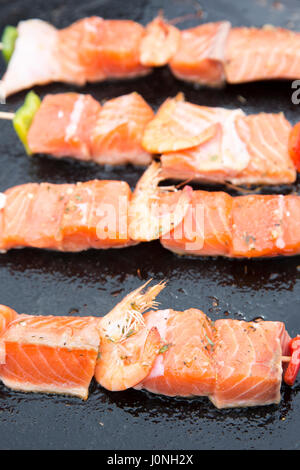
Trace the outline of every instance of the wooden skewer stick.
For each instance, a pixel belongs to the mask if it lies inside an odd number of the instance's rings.
[[[4,49],[3,48],[3,43],[0,43],[0,50]]]
[[[9,112],[0,112],[0,119],[13,120],[15,115],[15,113]]]
[[[282,356],[281,359],[282,362],[290,362],[291,358],[291,356]]]

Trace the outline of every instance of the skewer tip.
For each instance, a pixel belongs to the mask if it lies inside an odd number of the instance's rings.
[[[0,112],[0,119],[7,120],[13,120],[15,116],[15,113],[9,112]]]

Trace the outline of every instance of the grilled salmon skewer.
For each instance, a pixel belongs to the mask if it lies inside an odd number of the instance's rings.
[[[14,113],[0,113],[0,119],[12,119],[15,130],[23,143],[28,154],[41,153],[47,153],[58,158],[67,156],[86,161],[91,161],[101,164],[119,165],[129,163],[146,166],[151,160],[151,155],[141,147],[141,143],[145,126],[155,116],[151,108],[139,94],[135,92],[106,101],[102,106],[92,96],[75,93],[65,93],[50,95],[46,95],[42,102],[32,90],[26,97],[23,105]]]
[[[165,345],[164,352],[158,356],[151,372],[136,388],[148,390],[152,392],[169,396],[207,396],[217,408],[256,406],[280,402],[280,388],[283,374],[282,357],[288,354],[288,346],[290,338],[286,331],[283,323],[263,321],[258,323],[227,319],[222,319],[212,322],[200,309],[191,309],[180,312],[169,309],[160,311],[150,311],[145,316],[145,323],[148,328],[155,323]]]
[[[0,343],[1,347],[0,378],[8,387],[24,391],[62,393],[87,398],[89,384],[94,373],[96,381],[110,391],[120,391],[132,387],[149,390],[154,393],[170,396],[207,396],[217,408],[257,406],[279,403],[282,377],[285,368],[284,378],[291,386],[296,379],[300,362],[299,353],[300,349],[299,338],[291,340],[282,322],[270,321],[248,322],[239,320],[223,319],[212,322],[200,309],[190,309],[182,312],[171,310],[149,310],[157,305],[155,298],[166,284],[162,283],[147,288],[148,282],[128,295],[110,312],[102,318],[90,317],[64,317],[21,315],[5,306],[0,306]]]
[[[0,194],[0,249],[4,252],[12,248],[29,247],[67,251],[79,251],[91,248],[115,248],[126,247],[140,242],[159,239],[164,247],[176,253],[199,256],[223,256],[235,258],[272,257],[281,255],[290,256],[300,254],[300,197],[296,195],[252,195],[233,197],[223,192],[211,192],[195,190],[188,186],[182,190],[171,187],[157,186],[163,177],[159,162],[153,162],[143,175],[132,194],[127,182],[118,181],[92,181],[74,184],[29,183],[11,188]]]
[[[56,157],[67,156],[82,160],[114,165],[128,163],[145,166],[151,162],[151,154],[161,154],[161,160],[164,176],[181,180],[189,180],[222,183],[245,184],[289,184],[295,181],[300,159],[298,126],[293,129],[282,113],[278,114],[264,113],[246,116],[241,109],[232,110],[202,106],[186,102],[182,94],[166,100],[161,106],[155,116],[151,108],[138,93],[132,93],[109,100],[101,105],[89,95],[70,93],[48,95],[41,101],[35,93],[29,92],[24,103],[15,114],[2,112],[0,118],[12,119],[14,127],[29,154],[38,153],[48,153]]]
[[[199,256],[224,256],[232,258],[244,258],[284,256],[296,255],[300,253],[300,197],[296,195],[251,195],[232,197],[226,193],[194,190],[187,185],[183,190],[168,186],[157,186],[164,176],[159,162],[153,162],[143,175],[132,194],[127,182],[118,181],[92,181],[74,184],[29,183],[11,188],[0,194],[0,249],[4,252],[12,248],[29,247],[67,251],[78,251],[94,248],[101,249],[127,247],[143,241],[160,240],[164,247],[176,253]]]
[[[168,65],[174,75],[180,79],[207,86],[220,86],[226,83],[239,83],[265,79],[295,79],[300,77],[300,60],[299,55],[300,33],[268,26],[261,28],[232,27],[228,21],[202,24],[196,27],[181,31],[158,15],[146,28],[133,21],[127,20],[106,20],[95,16],[82,19],[61,30],[44,21],[35,19],[20,22],[16,28],[9,26],[4,30],[1,47],[5,59],[9,64],[2,81],[1,96],[6,96],[24,89],[57,81],[75,84],[81,86],[89,82],[137,77],[148,74],[152,67]]]
[[[248,322],[239,320],[223,319],[212,322],[200,309],[190,309],[182,312],[171,310],[150,310],[142,316],[143,311],[151,309],[155,296],[165,287],[164,283],[148,289],[143,300],[140,288],[130,294],[122,301],[103,319],[100,330],[105,339],[100,345],[95,377],[100,384],[112,391],[118,391],[130,386],[169,396],[207,396],[217,408],[224,408],[267,405],[273,403],[279,404],[282,378],[290,385],[294,384],[300,365],[300,338],[291,339],[282,322],[262,321]],[[136,364],[137,357],[144,371],[144,378],[137,384],[133,385],[142,375]],[[131,331],[123,329],[134,312]],[[147,343],[150,336],[152,337],[151,349]],[[140,372],[132,374],[132,370]],[[143,358],[140,351],[144,351]],[[112,331],[115,335],[111,338]]]
[[[159,163],[153,162],[143,175],[143,205],[151,207],[154,193],[162,212],[167,211],[182,198],[184,192],[190,197],[185,202],[184,216],[180,223],[170,225],[170,231],[165,227],[160,236],[161,243],[166,248],[176,253],[198,256],[223,256],[237,258],[271,257],[282,255],[288,256],[300,254],[300,197],[296,195],[249,195],[233,197],[224,192],[211,192],[188,189],[171,192],[163,192],[163,186],[158,186],[155,193],[154,181],[160,181],[163,177],[163,171]],[[141,232],[151,233],[146,220],[140,219],[139,225],[135,230],[135,222],[131,221],[129,216],[129,231],[131,239],[139,240]],[[138,197],[139,183],[133,195],[133,201]],[[151,194],[146,190],[151,187]]]

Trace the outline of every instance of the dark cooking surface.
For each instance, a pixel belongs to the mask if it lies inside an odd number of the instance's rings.
[[[227,315],[233,318],[250,320],[258,316],[268,320],[284,320],[291,335],[300,334],[300,257],[260,261],[197,259],[180,258],[163,249],[157,242],[123,250],[97,251],[75,254],[64,254],[33,250],[16,250],[0,256],[0,302],[22,312],[35,314],[76,315],[100,315],[106,313],[127,293],[142,283],[136,270],[141,269],[141,279],[169,279],[168,286],[159,298],[162,308],[184,309],[198,306],[214,319]],[[216,410],[206,398],[192,401],[161,398],[133,390],[117,393],[108,392],[93,383],[88,401],[57,396],[16,393],[0,385],[0,449],[52,449],[56,448],[103,449],[243,449],[249,448],[282,449],[299,448],[300,382],[292,389],[282,386],[282,401],[280,405],[248,409]],[[166,68],[147,77],[134,81],[98,84],[83,89],[98,99],[109,98],[135,90],[141,93],[150,104],[156,107],[168,96],[183,90],[188,100],[201,104],[234,108],[240,106],[247,112],[270,111],[283,111],[293,123],[300,117],[299,108],[291,103],[291,84],[282,82],[252,84],[227,88],[221,91],[197,90],[174,79]],[[48,1],[1,0],[0,31],[7,24],[15,24],[22,19],[38,17],[62,27],[84,16],[97,15],[109,18],[128,18],[146,24],[162,7],[168,19],[196,11],[199,5],[196,1],[165,0],[125,1],[120,0]],[[98,166],[71,161],[60,161],[44,157],[27,158],[11,127],[11,122],[0,122],[0,146],[1,158],[0,191],[19,183],[48,181],[54,183],[85,181],[91,179],[124,179],[134,186],[142,171],[131,168],[104,169]],[[300,30],[300,13],[297,0],[278,2],[265,1],[203,0],[204,21],[228,19],[235,25],[261,25],[271,23]],[[22,103],[25,92],[10,98],[2,110],[13,110]],[[53,85],[35,89],[41,94],[70,90],[68,85]],[[197,19],[183,23],[182,27],[196,25]],[[286,191],[300,189],[299,183]],[[239,96],[246,98],[246,103],[242,105]]]

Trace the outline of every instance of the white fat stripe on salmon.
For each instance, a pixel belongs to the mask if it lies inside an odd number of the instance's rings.
[[[74,196],[76,201],[72,201],[72,208],[79,212],[81,216],[80,223],[88,228],[91,226],[90,221],[90,216],[92,208],[91,197],[94,198],[94,192],[96,191],[91,191],[91,189],[87,187],[82,187],[83,183],[79,182],[74,187],[70,185],[65,192],[66,201],[69,201],[69,197],[77,190],[80,190],[80,194],[83,192],[87,194],[87,202],[80,202],[82,199],[81,195]],[[69,211],[65,210],[63,216],[63,222],[69,215]],[[65,207],[69,207],[67,202]]]
[[[249,79],[251,80],[255,78],[257,74],[256,73],[257,70],[261,70],[262,67],[265,67],[265,57],[263,57],[258,53],[256,57],[256,59],[254,65],[252,64],[251,70],[249,75]]]
[[[6,360],[6,352],[5,343],[1,338],[0,343],[0,367],[1,365],[1,364],[5,364]]]
[[[284,233],[283,228],[281,223],[279,223],[279,224],[275,231],[272,232],[272,236],[277,239],[275,243],[278,249],[283,249],[285,248]],[[285,211],[285,207],[284,196],[279,194],[278,199],[278,218],[281,222],[283,220]]]
[[[7,197],[4,193],[0,192],[0,210],[4,208],[6,204],[6,201]]]
[[[225,57],[225,49],[228,35],[231,27],[231,23],[227,21],[223,21],[225,22],[220,22],[220,24],[217,33],[214,37],[214,39],[210,53],[210,57],[219,61],[223,62]]]
[[[285,70],[288,66],[287,62],[286,53],[289,51],[280,49],[273,48],[271,55],[268,59],[266,64],[267,68],[271,68],[272,66],[277,65],[278,66],[277,71],[278,76],[283,75]],[[261,62],[265,59],[262,55],[260,58],[260,62]],[[260,67],[255,67],[255,71],[258,68]],[[255,73],[253,75],[255,78]]]
[[[55,55],[57,50],[58,32],[53,26],[46,22],[38,19],[21,21],[17,27],[18,35],[15,45],[14,52],[9,62],[7,70],[2,81],[3,88],[6,96],[37,84],[42,85],[59,79],[60,67]]]
[[[238,109],[230,112],[225,119],[222,124],[222,137],[221,150],[222,160],[224,164],[225,169],[228,168],[238,172],[241,171],[247,167],[250,159],[250,155],[244,142],[243,142],[238,134],[236,127],[236,118],[244,115],[242,110]]]
[[[67,141],[76,136],[77,129],[82,117],[83,109],[84,111],[85,99],[85,95],[79,95],[78,99],[75,101],[74,106],[72,112],[70,116],[70,120],[65,132],[65,140]]]
[[[86,210],[87,216],[87,226],[88,228],[92,226],[93,226],[92,220],[93,218],[93,214],[96,213],[96,215],[99,215],[99,207],[97,207],[96,200],[96,191],[91,191],[90,188],[86,188],[86,190],[90,197],[89,198],[89,202]]]
[[[274,115],[272,114],[266,123],[266,128],[270,133],[276,143],[275,147],[277,148],[277,155],[281,157],[282,161],[286,159],[288,154],[288,138],[292,127],[288,121],[287,121],[282,113],[278,115]],[[283,131],[285,131],[285,135],[279,136],[275,130],[276,120],[280,121],[281,126]]]
[[[78,376],[73,374],[65,365],[65,364],[62,360],[60,355],[57,349],[56,349],[55,353],[57,357],[57,361],[60,363],[63,368],[69,375],[70,376],[74,378],[74,380],[73,384],[75,384],[76,383],[76,379],[78,379]],[[86,372],[84,368],[77,362],[77,367],[78,365],[77,372],[81,371],[80,372],[80,378],[82,379],[86,378],[85,379],[89,378],[89,376]],[[87,350],[88,348],[84,349]],[[99,341],[98,344],[99,346]],[[98,352],[98,347],[97,350]]]

